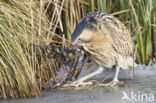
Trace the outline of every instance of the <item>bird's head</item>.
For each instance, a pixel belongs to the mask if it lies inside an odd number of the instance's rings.
[[[91,13],[93,14],[91,15],[89,14],[84,17],[77,26],[76,26],[71,38],[71,42],[73,45],[77,45],[80,46],[86,43],[91,43],[89,42],[94,41],[94,39],[96,39],[98,35],[97,34],[103,27],[103,25],[100,18],[98,14]],[[95,13],[97,13],[96,11]]]

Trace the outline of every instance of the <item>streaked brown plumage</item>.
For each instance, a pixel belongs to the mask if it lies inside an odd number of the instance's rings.
[[[100,70],[101,71],[103,70],[102,67],[107,67],[112,68],[110,67],[116,66],[116,73],[114,78],[112,82],[107,85],[109,85],[114,86],[118,81],[118,73],[120,68],[126,69],[130,67],[133,67],[134,62],[133,58],[134,48],[133,40],[131,34],[128,30],[124,25],[124,24],[119,21],[118,19],[113,16],[104,13],[98,12],[91,12],[84,17],[76,27],[74,32],[72,35],[72,39],[71,41],[73,45],[77,45],[82,46],[87,54],[89,54],[89,56],[88,57],[95,63],[99,66],[99,69],[96,71]],[[73,83],[74,84],[81,85],[79,84],[86,80],[88,79],[88,78],[97,74],[99,74],[99,71],[98,73],[94,73],[88,77],[86,75],[85,79],[83,78]]]

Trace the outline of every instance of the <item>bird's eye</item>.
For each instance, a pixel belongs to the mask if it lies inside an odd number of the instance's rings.
[[[80,39],[79,37],[78,41],[82,41],[81,37]]]

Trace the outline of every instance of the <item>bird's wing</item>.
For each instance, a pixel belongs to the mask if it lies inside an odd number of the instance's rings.
[[[112,42],[112,46],[117,53],[121,55],[128,56],[132,56],[134,51],[134,46],[133,39],[131,34],[128,30],[124,25],[124,24],[119,21],[119,20],[112,16],[109,15],[107,16],[103,19],[103,22],[105,30],[104,32],[107,32],[105,31],[109,32],[110,36],[111,34]]]

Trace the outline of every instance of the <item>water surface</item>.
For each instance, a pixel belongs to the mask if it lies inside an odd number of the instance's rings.
[[[55,90],[53,89],[45,91],[42,92],[42,96],[37,98],[21,99],[15,99],[5,100],[1,100],[0,103],[156,103],[156,69],[156,65],[150,66],[139,65],[136,69],[135,67],[135,73],[136,77],[134,78],[133,79],[133,74],[131,69],[127,70],[121,70],[119,75],[119,79],[124,82],[124,85],[120,86],[113,87],[97,87],[95,86],[89,87],[71,88],[60,88]],[[101,74],[91,78],[99,81],[101,81],[110,74],[114,73],[114,70],[112,69],[105,69]],[[82,72],[80,77],[94,71],[98,67],[94,66],[93,68],[89,70],[85,70]],[[130,100],[126,99],[121,99],[124,95],[125,92]],[[152,97],[150,96],[154,96],[154,99],[155,101],[150,101]],[[109,81],[113,78],[111,77],[106,81]],[[134,96],[136,97],[131,97]]]

